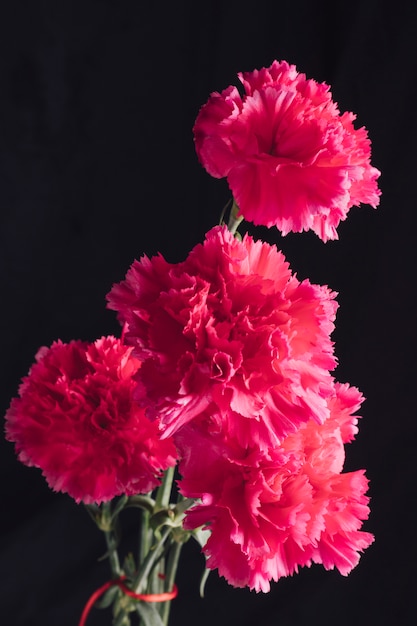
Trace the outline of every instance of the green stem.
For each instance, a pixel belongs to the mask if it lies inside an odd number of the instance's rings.
[[[114,509],[111,511],[110,509],[111,516],[111,520],[116,520],[117,522],[117,518],[119,514],[127,504],[129,498],[125,495],[122,495],[116,503]]]
[[[240,224],[243,220],[243,216],[239,215],[239,208],[236,202],[233,198],[233,202],[229,217],[228,227],[229,231],[233,234],[235,234]]]
[[[232,199],[229,199],[223,208],[221,213],[219,221],[219,225],[223,225],[225,222],[224,223],[224,218],[226,211],[230,205],[232,201]]]
[[[162,483],[158,489],[156,499],[155,511],[162,510],[160,509],[168,508],[170,501],[172,486],[174,477],[175,467],[171,467],[166,470]]]
[[[139,546],[138,563],[139,567],[144,560],[149,551],[150,546],[149,537],[150,539],[149,525],[150,513],[146,510],[141,510],[141,521],[139,533]]]
[[[171,532],[171,527],[166,527],[162,533],[159,541],[154,544],[143,561],[140,567],[132,586],[133,590],[137,593],[141,593],[143,587],[147,581],[149,575],[154,565],[163,553],[164,549],[164,545]]]
[[[118,543],[116,532],[118,521],[118,514],[122,509],[126,501],[124,500],[123,505],[116,507],[118,510],[111,511],[111,504],[106,502],[103,506],[102,513],[103,530],[105,537],[112,576],[114,579],[118,579],[122,575],[122,571],[120,565],[119,557],[117,549]],[[121,607],[115,615],[115,609],[116,605],[113,605],[113,626],[130,626],[131,622],[127,612]],[[123,504],[120,500],[118,504]]]
[[[174,542],[170,550],[168,560],[166,571],[165,584],[165,591],[171,591],[175,582],[175,579],[182,547],[183,544],[178,542]],[[161,618],[163,622],[164,626],[168,626],[168,623],[171,605],[171,601],[166,601],[161,608]]]
[[[121,572],[120,564],[117,549],[118,541],[115,533],[115,529],[118,523],[117,514],[112,514],[111,506],[111,502],[107,502],[102,505],[101,514],[96,520],[97,525],[104,533],[110,566],[113,577],[116,578],[120,576]]]
[[[113,531],[104,531],[108,553],[109,561],[112,574],[114,578],[120,577],[121,573],[119,558],[117,550],[117,541],[114,535]]]

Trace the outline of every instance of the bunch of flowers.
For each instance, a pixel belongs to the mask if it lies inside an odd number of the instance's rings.
[[[50,487],[84,503],[106,537],[113,579],[91,597],[80,623],[84,624],[92,604],[105,592],[104,605],[113,604],[114,625],[128,625],[134,610],[146,626],[167,624],[181,544],[192,536],[201,543],[208,569],[216,569],[232,585],[267,592],[273,582],[315,562],[348,575],[374,537],[360,528],[369,514],[365,471],[343,473],[344,446],[355,438],[362,395],[356,388],[337,382],[332,373],[337,364],[331,339],[337,307],[336,294],[327,287],[298,280],[278,248],[236,232],[242,219],[280,229],[283,234],[311,229],[324,240],[337,237],[336,227],[355,203],[378,204],[377,171],[370,163],[370,144],[365,129],[354,129],[352,113],[340,114],[327,85],[308,80],[285,62],[275,62],[268,68],[239,75],[245,91],[243,98],[234,86],[211,96],[198,115],[194,129],[197,154],[210,175],[227,178],[233,197],[228,226],[222,223],[209,231],[183,262],[171,264],[160,255],[135,261],[122,282],[113,286],[108,296],[108,306],[117,312],[122,328],[121,338],[107,337],[90,344],[78,340],[42,349],[6,415],[6,434],[24,464],[40,467]],[[120,512],[129,505],[143,509],[141,557],[137,563],[130,556],[120,565],[116,538]]]

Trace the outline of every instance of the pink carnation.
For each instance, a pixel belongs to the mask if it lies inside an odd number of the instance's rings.
[[[372,534],[360,530],[363,520],[368,517],[367,481],[363,471],[342,474],[345,442],[350,441],[356,429],[356,418],[351,416],[361,403],[361,396],[356,389],[336,384],[334,397],[329,402],[330,416],[321,426],[313,421],[301,425],[298,431],[284,439],[281,445],[262,454],[254,447],[245,449],[213,437],[191,424],[178,433],[177,440],[182,456],[180,489],[184,496],[202,499],[187,514],[184,527],[191,530],[203,526],[211,532],[204,549],[208,568],[216,569],[235,587],[247,586],[258,591],[269,591],[270,582],[298,571],[299,567],[321,562],[327,570],[335,567],[345,576],[358,563],[359,553],[373,542]]]
[[[125,340],[134,346],[135,353],[143,362],[140,374],[138,396],[147,404],[152,404],[167,434],[172,435],[192,419],[207,420],[213,432],[223,431],[233,435],[243,447],[253,443],[263,447],[277,444],[283,437],[311,419],[321,424],[329,415],[327,398],[333,394],[333,380],[329,372],[336,363],[330,338],[336,309],[335,294],[326,287],[314,285],[307,280],[301,282],[292,274],[284,257],[276,248],[246,236],[241,243],[225,228],[217,227],[208,232],[205,243],[195,247],[184,262],[171,265],[161,256],[134,262],[123,282],[114,286],[108,297],[110,308],[117,310],[121,321],[129,325]]]
[[[140,362],[131,355],[132,349],[123,345],[119,339],[107,337],[90,344],[74,340],[67,344],[57,341],[49,348],[42,348],[37,355],[37,361],[21,384],[19,397],[14,399],[6,415],[6,435],[8,440],[15,442],[20,461],[27,465],[40,467],[50,487],[57,491],[67,492],[78,502],[88,503],[105,501],[122,494],[130,495],[147,492],[159,484],[161,471],[176,462],[176,451],[171,439],[161,441],[157,423],[150,422],[131,396],[135,385],[132,377],[140,367]]]
[[[376,208],[379,202],[379,192],[376,181],[381,173],[370,164],[370,143],[365,128],[355,129],[352,123],[356,117],[351,113],[340,114],[327,85],[306,79],[305,75],[297,73],[295,66],[274,61],[270,67],[238,75],[245,91],[243,98],[233,85],[220,93],[214,92],[200,111],[194,127],[196,150],[202,164],[211,175],[218,178],[226,177],[242,216],[256,224],[278,227],[284,235],[291,231],[299,232],[311,229],[324,241],[337,238],[336,228],[352,206],[367,203]]]

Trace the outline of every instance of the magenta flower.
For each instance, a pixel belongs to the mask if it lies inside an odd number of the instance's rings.
[[[216,569],[235,587],[247,586],[258,591],[269,592],[270,582],[298,571],[299,567],[321,562],[327,570],[336,567],[345,576],[358,562],[360,552],[371,544],[374,536],[361,530],[362,521],[368,517],[367,481],[363,471],[341,473],[344,460],[344,444],[352,439],[356,430],[356,418],[351,415],[361,403],[361,396],[355,388],[336,384],[334,397],[329,400],[330,415],[322,425],[312,421],[301,425],[298,431],[287,436],[280,445],[263,454],[255,447],[244,449],[232,442],[216,438],[191,424],[178,433],[176,438],[182,456],[180,489],[184,496],[201,499],[187,514],[184,526],[190,530],[203,526],[211,532],[204,549],[208,568]]]
[[[237,75],[245,88],[245,96],[241,96],[233,85],[220,93],[214,92],[199,113],[194,128],[196,151],[201,162],[211,176],[219,178],[226,177],[241,214],[246,219],[260,225],[275,226],[284,234],[312,229],[323,241],[337,238],[336,228],[352,206],[367,203],[376,208],[379,202],[379,192],[376,181],[381,173],[370,164],[370,143],[365,128],[355,129],[353,123],[355,116],[351,113],[340,114],[327,85],[306,79],[305,75],[297,73],[295,66],[274,61],[270,67]]]
[[[57,491],[66,492],[78,502],[90,503],[106,501],[122,494],[146,493],[159,484],[161,471],[176,463],[176,450],[171,439],[160,440],[157,422],[150,422],[131,396],[135,385],[132,376],[139,370],[140,362],[131,355],[132,350],[113,337],[105,337],[92,344],[76,341],[65,344],[59,341],[48,348],[42,348],[37,355],[37,361],[21,384],[18,397],[13,400],[6,416],[6,438],[14,443],[20,460],[27,465],[41,468],[49,486]]]
[[[336,363],[330,338],[336,309],[335,294],[326,287],[313,285],[307,280],[301,282],[291,273],[283,255],[274,247],[245,236],[241,243],[225,228],[216,227],[207,234],[205,243],[195,247],[184,262],[172,265],[159,256],[134,262],[123,282],[114,286],[108,296],[110,308],[118,311],[120,321],[128,324],[126,339],[143,363],[139,378],[138,399],[153,406],[154,415],[159,417],[167,435],[172,435],[192,419],[209,420],[213,432],[221,431],[234,436],[244,447],[254,442],[262,448],[277,444],[283,437],[311,419],[323,423],[329,414],[327,398],[333,394],[333,379],[329,372]]]

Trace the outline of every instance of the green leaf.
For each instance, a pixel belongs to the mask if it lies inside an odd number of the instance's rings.
[[[103,609],[109,607],[114,601],[116,597],[120,592],[119,587],[116,585],[108,589],[108,590],[93,606],[98,609]]]
[[[128,501],[128,496],[124,495],[119,498],[113,501],[115,504],[114,508],[111,513],[111,518],[112,520],[116,519],[118,515],[123,509],[126,505]]]
[[[126,556],[123,563],[123,570],[128,578],[133,579],[135,575],[137,570],[135,560],[132,553],[130,551]]]
[[[210,537],[211,531],[200,527],[192,532],[193,537],[199,544],[203,549],[205,545],[209,537]],[[199,590],[201,599],[204,597],[205,586],[209,575],[211,570],[205,568],[201,577]]]
[[[211,572],[212,571],[206,568],[203,572],[200,582],[199,593],[200,591],[200,597],[204,599],[204,595],[205,587],[208,577]]]
[[[151,514],[154,512],[155,505],[155,501],[150,497],[146,495],[138,495],[134,496],[130,496],[126,505],[126,507],[135,507],[147,511]]]
[[[142,620],[143,620],[144,626],[164,626],[161,618],[156,609],[156,607],[148,603],[142,602],[137,602],[136,609]]]

